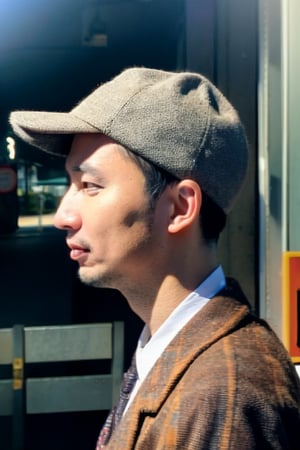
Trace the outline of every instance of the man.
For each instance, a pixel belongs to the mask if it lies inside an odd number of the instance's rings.
[[[24,140],[45,151],[66,157],[66,168],[70,178],[70,186],[56,214],[55,225],[66,231],[71,258],[78,261],[80,280],[92,286],[117,288],[124,294],[133,310],[146,323],[136,350],[137,380],[130,369],[128,376],[133,385],[122,396],[130,402],[113,409],[100,435],[97,448],[128,450],[186,449],[199,450],[299,449],[300,403],[299,381],[293,366],[280,342],[265,322],[256,318],[237,283],[233,280],[226,280],[217,258],[216,244],[227,215],[244,182],[247,170],[247,146],[243,128],[236,112],[216,87],[201,75],[189,73],[173,73],[143,68],[127,69],[111,81],[102,85],[69,113],[56,113],[21,111],[12,113],[10,120],[14,130]]]

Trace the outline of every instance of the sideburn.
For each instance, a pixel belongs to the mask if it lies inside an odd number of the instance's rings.
[[[149,204],[148,203],[143,210],[137,210],[129,212],[125,218],[124,219],[124,224],[129,228],[130,228],[137,222],[146,222],[150,230],[152,228],[154,213],[153,207],[152,209],[149,202]]]

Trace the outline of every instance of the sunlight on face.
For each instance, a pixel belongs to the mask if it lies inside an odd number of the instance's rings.
[[[102,135],[79,135],[74,140],[71,151],[67,159],[67,170],[69,174],[71,184],[57,212],[55,219],[55,225],[59,228],[67,230],[67,243],[71,250],[70,257],[79,263],[79,274],[82,281],[90,285],[112,287],[121,289],[124,282],[129,282],[142,274],[143,270],[149,272],[149,261],[158,254],[159,247],[153,232],[153,212],[150,213],[149,198],[145,191],[145,180],[142,171],[123,149],[112,140]]]

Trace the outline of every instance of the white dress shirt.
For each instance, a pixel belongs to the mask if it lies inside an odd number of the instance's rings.
[[[165,349],[177,334],[195,314],[201,310],[209,300],[217,294],[226,284],[225,277],[221,266],[218,266],[204,281],[177,306],[154,334],[151,338],[150,331],[146,324],[138,341],[136,352],[136,361],[138,378],[126,407],[125,412],[135,396],[140,386],[154,365]]]

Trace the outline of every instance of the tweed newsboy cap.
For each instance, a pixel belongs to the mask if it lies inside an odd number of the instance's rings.
[[[79,133],[102,133],[110,137],[128,149],[180,179],[187,178],[194,179],[208,196],[226,212],[230,210],[246,176],[248,157],[247,142],[243,127],[235,110],[229,102],[212,83],[200,74],[184,72],[180,73],[144,68],[129,68],[110,81],[101,85],[69,112],[17,111],[11,113],[10,122],[15,133],[25,141],[49,153],[65,156],[70,149],[70,138]]]

